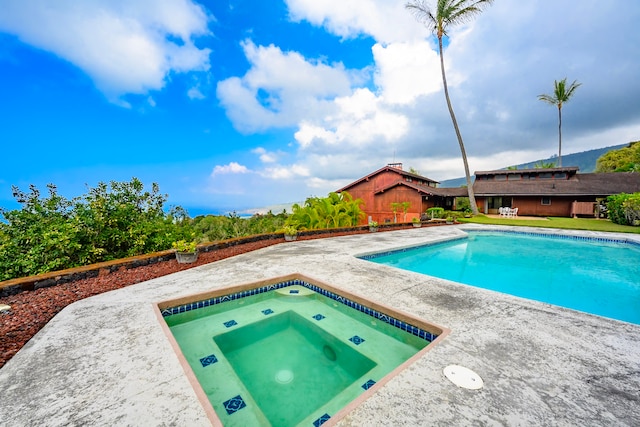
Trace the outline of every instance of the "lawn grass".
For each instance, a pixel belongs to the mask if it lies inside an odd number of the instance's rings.
[[[513,218],[498,218],[488,217],[484,215],[480,215],[470,218],[458,218],[458,222],[469,223],[521,226],[555,228],[610,232],[633,233],[640,234],[640,227],[634,226],[627,226],[616,224],[608,220],[591,218],[577,218],[555,217],[549,217],[544,220],[533,220]]]

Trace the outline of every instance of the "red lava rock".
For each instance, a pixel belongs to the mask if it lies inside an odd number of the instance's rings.
[[[283,242],[277,239],[273,239],[241,244],[209,252],[200,253],[197,262],[192,264],[178,264],[175,259],[129,269],[122,268],[109,274],[103,271],[96,277],[79,280],[50,287],[20,293],[16,295],[0,298],[0,304],[11,305],[11,311],[0,314],[0,369],[10,359],[48,322],[67,305],[82,299],[137,283],[219,260]],[[299,236],[298,240],[307,240],[353,234],[359,234],[367,231],[342,231],[333,233],[327,233],[320,236]]]

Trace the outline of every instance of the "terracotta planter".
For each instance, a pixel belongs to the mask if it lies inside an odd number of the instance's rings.
[[[187,263],[192,263],[197,261],[198,256],[198,252],[194,252],[176,252],[176,256],[177,262],[182,264]]]

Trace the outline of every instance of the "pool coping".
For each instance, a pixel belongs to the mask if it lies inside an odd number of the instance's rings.
[[[468,224],[458,226],[423,228],[285,243],[152,280],[83,300],[66,307],[0,370],[0,419],[12,419],[15,425],[47,424],[52,426],[73,424],[110,425],[212,425],[158,322],[157,312],[150,303],[224,287],[225,283],[246,283],[299,273],[347,292],[367,297],[421,319],[442,325],[451,331],[443,341],[376,390],[371,396],[335,423],[339,425],[415,425],[429,422],[436,425],[470,424],[571,425],[599,424],[634,425],[640,417],[640,376],[640,326],[425,276],[371,263],[355,257],[365,251],[376,252],[461,236],[468,230],[494,227]],[[446,379],[442,369],[451,363],[469,367],[482,376],[486,387],[479,391],[461,390]],[[640,243],[640,236],[623,234],[537,228],[493,226],[497,229],[525,230],[589,236],[622,236]]]

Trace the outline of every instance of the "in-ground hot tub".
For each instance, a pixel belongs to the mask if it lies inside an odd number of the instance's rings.
[[[213,422],[227,426],[274,425],[282,426],[305,425],[319,425],[330,419],[339,419],[369,396],[402,369],[420,357],[447,334],[446,329],[300,275],[295,275],[198,294],[157,304],[162,323],[199,397]]]

